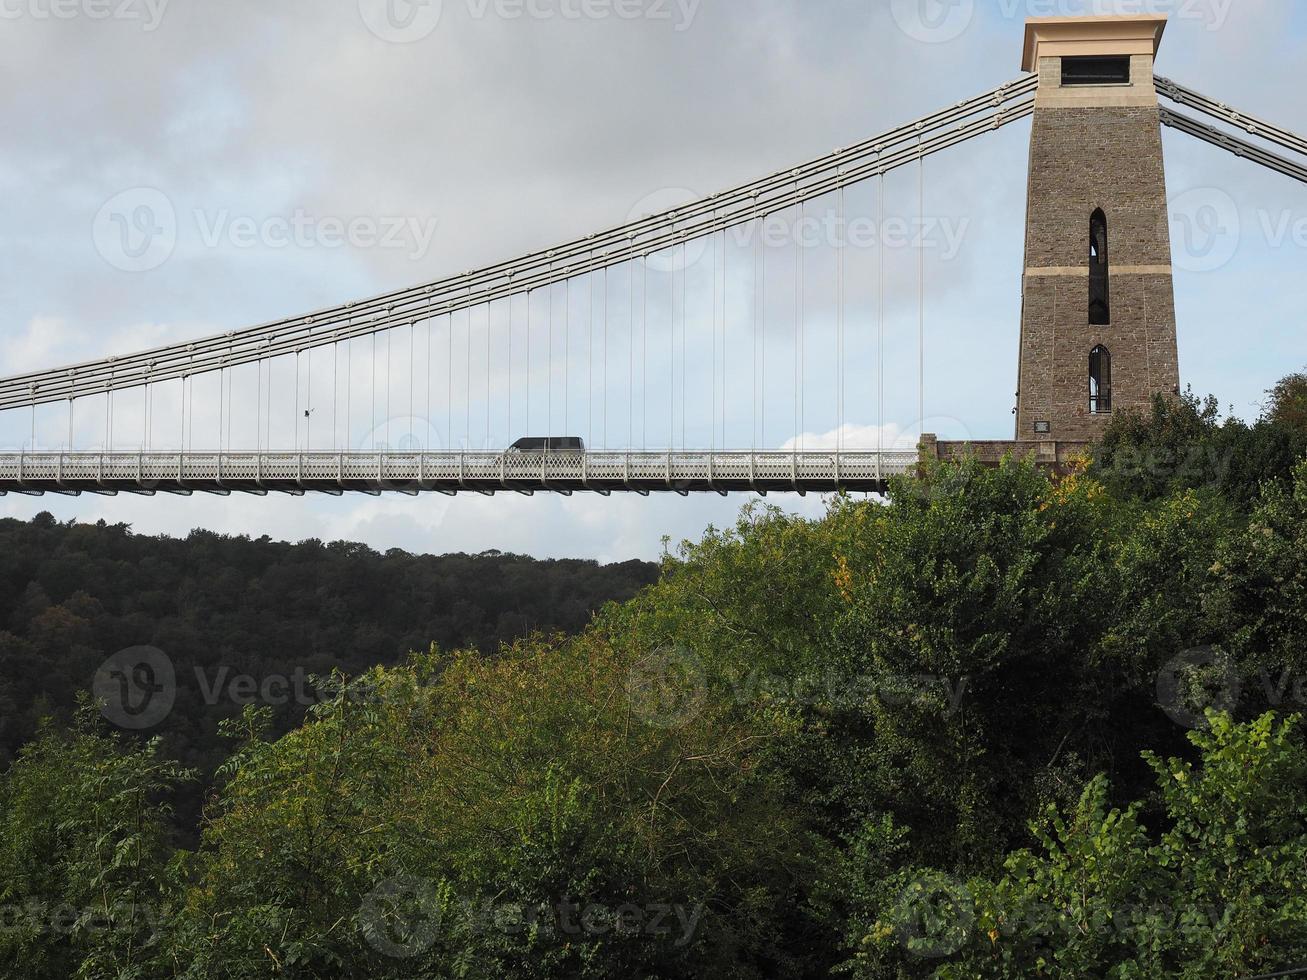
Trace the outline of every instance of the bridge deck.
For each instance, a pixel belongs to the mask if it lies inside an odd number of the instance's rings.
[[[884,491],[890,477],[910,472],[919,461],[916,451],[725,452],[451,453],[66,452],[0,453],[0,493],[232,493],[320,493],[519,492],[675,493]]]

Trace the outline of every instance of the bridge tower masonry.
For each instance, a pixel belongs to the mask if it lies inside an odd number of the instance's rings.
[[[1058,444],[1097,441],[1116,411],[1148,408],[1154,393],[1179,393],[1179,374],[1168,216],[1158,96],[1153,82],[1154,62],[1167,21],[1163,16],[1032,18],[1026,25],[1023,68],[1039,75],[1031,140],[1016,419],[1017,443]]]

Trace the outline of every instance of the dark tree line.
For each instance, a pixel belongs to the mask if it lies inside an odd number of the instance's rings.
[[[194,531],[184,539],[136,535],[128,525],[60,523],[44,512],[30,522],[0,520],[0,765],[33,735],[42,716],[68,721],[77,692],[88,690],[99,666],[116,651],[137,646],[158,647],[175,666],[177,690],[174,710],[147,734],[162,734],[167,755],[208,774],[224,760],[229,747],[218,738],[219,720],[238,714],[252,684],[274,694],[274,730],[287,731],[299,723],[315,693],[306,678],[340,672],[352,676],[376,665],[401,663],[411,651],[473,647],[492,653],[502,644],[536,631],[576,633],[605,602],[627,599],[656,579],[657,566],[636,561],[604,566],[587,560],[544,561],[499,552],[435,557],[392,550],[382,555],[362,544],[311,540],[296,544]],[[231,682],[244,676],[253,679],[234,691]]]

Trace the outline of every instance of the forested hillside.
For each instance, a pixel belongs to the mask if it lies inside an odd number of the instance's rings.
[[[69,720],[76,693],[89,689],[98,667],[113,653],[133,646],[155,646],[173,662],[177,681],[176,706],[151,732],[164,735],[167,753],[188,766],[211,772],[226,756],[227,748],[218,735],[219,720],[239,713],[241,697],[213,696],[238,677],[286,679],[286,702],[275,706],[274,731],[284,731],[297,724],[313,694],[307,677],[341,671],[351,676],[374,666],[399,664],[412,650],[475,648],[493,653],[500,644],[531,633],[578,632],[605,602],[629,598],[656,579],[657,566],[641,562],[604,566],[585,561],[545,561],[505,554],[418,556],[395,550],[382,555],[358,543],[308,541],[292,544],[194,531],[184,540],[136,535],[125,525],[60,524],[46,513],[29,523],[0,519],[0,766],[34,733],[41,715]]]
[[[19,977],[256,978],[821,978],[1251,978],[1307,968],[1307,522],[1307,378],[1277,388],[1257,425],[1219,419],[1214,404],[1158,399],[1150,416],[1121,416],[1094,455],[1056,479],[1025,462],[941,464],[895,484],[888,504],[835,498],[822,520],[804,520],[758,504],[665,562],[657,582],[570,636],[528,637],[494,651],[417,644],[410,660],[355,676],[282,737],[258,703],[223,725],[231,750],[193,849],[169,840],[170,801],[195,780],[160,744],[112,729],[88,699],[71,727],[45,727],[0,779],[0,967]]]

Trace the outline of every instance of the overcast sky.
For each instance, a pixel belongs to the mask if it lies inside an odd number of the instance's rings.
[[[1021,0],[361,0],[0,0],[0,259],[0,375],[185,340],[422,282],[552,244],[801,162],[1018,78],[1025,16],[1153,9],[1172,14],[1158,71],[1297,132],[1307,132],[1307,104],[1300,98],[1307,6],[1290,0]],[[1251,418],[1265,387],[1307,362],[1307,188],[1172,132],[1165,135],[1183,380]],[[63,518],[130,522],[139,532],[183,534],[193,527],[282,538],[358,539],[377,547],[436,552],[498,550],[610,560],[656,557],[662,537],[697,538],[709,523],[730,524],[745,498],[540,497],[532,498],[0,498],[0,514],[26,518],[44,508]],[[1018,330],[1028,122],[933,158],[927,166],[927,428],[952,437],[1010,438]],[[887,255],[887,415],[876,400],[874,265],[866,248],[850,258],[845,423],[853,440],[895,439],[922,427],[916,406],[916,253],[902,246]],[[495,387],[489,423],[468,390],[465,418],[430,417],[414,403],[392,417],[434,430],[433,441],[499,447],[521,434],[544,434],[542,386],[510,416],[500,396],[513,382],[480,363]],[[812,445],[838,425],[829,361],[810,355],[802,424],[791,424],[792,389],[769,398],[761,446],[786,446],[799,430]],[[153,193],[174,218],[169,234],[138,256],[116,248],[113,213]],[[765,311],[775,330],[772,379],[784,381],[794,282],[778,274]],[[909,218],[917,212],[915,171],[886,180],[887,213]],[[638,424],[615,377],[608,446],[620,447]],[[569,429],[597,440],[594,384],[583,398],[568,394]],[[357,234],[338,247],[330,223],[362,219],[392,233],[387,244]],[[688,445],[720,440],[712,412],[689,409]],[[67,424],[55,408],[40,415],[37,444],[60,445]],[[827,301],[810,299],[815,344],[834,339]],[[0,419],[6,448],[29,441],[28,417]],[[725,438],[733,447],[755,441],[754,420],[734,415]],[[681,379],[687,400],[710,397],[701,365]],[[830,256],[816,248],[804,267],[815,297]],[[848,209],[870,215],[874,197],[851,190]],[[713,273],[711,256],[689,281],[705,291]],[[368,439],[368,423],[344,425],[351,446]],[[299,216],[308,222],[287,244],[277,232]],[[815,515],[821,500],[773,499]],[[793,268],[792,250],[777,250],[774,268]],[[417,340],[441,351],[439,326]],[[650,410],[681,441],[657,399]],[[702,337],[706,322],[690,317],[689,334]],[[746,303],[733,301],[729,316],[750,316]],[[614,310],[613,331],[630,327]]]

